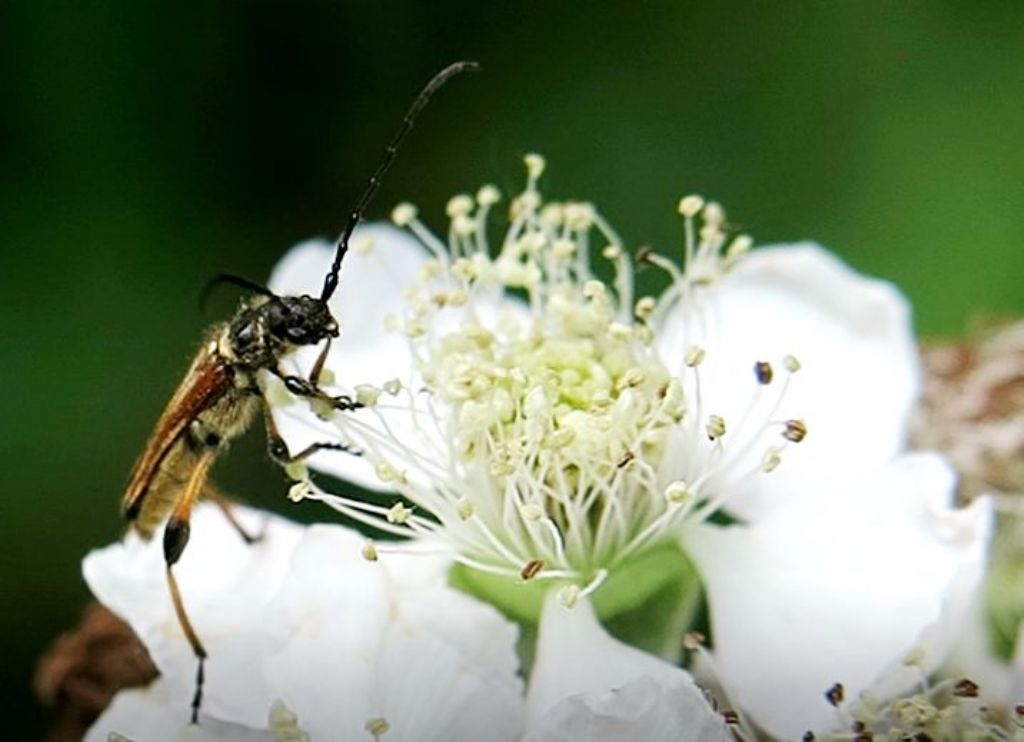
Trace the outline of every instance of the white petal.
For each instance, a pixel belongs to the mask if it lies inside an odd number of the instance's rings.
[[[756,387],[753,368],[756,361],[769,361],[775,369],[775,381],[764,393],[773,394],[786,377],[782,358],[791,353],[803,366],[794,376],[775,419],[804,419],[810,431],[804,441],[787,452],[781,468],[771,476],[781,481],[799,469],[801,477],[814,472],[829,473],[852,462],[873,469],[902,449],[906,418],[918,392],[918,365],[907,300],[891,284],[859,275],[817,245],[803,244],[785,247],[760,248],[744,258],[708,295],[705,311],[674,311],[659,335],[659,350],[663,359],[677,368],[690,344],[704,345],[708,355],[701,366],[703,414],[718,414],[737,425]],[[755,517],[764,505],[748,498],[732,498],[728,508],[746,517]],[[750,465],[756,466],[764,447],[752,452]]]
[[[347,560],[343,555],[357,553],[361,540],[338,527],[314,526],[296,552],[284,591],[262,617],[267,623],[289,627],[286,642],[266,657],[263,666],[276,691],[315,739],[363,739],[367,720],[381,717],[389,722],[388,740],[515,739],[521,730],[521,688],[515,651],[516,629],[489,606],[445,587],[441,570],[435,578],[410,584],[406,569],[427,557],[384,557],[377,563]]]
[[[659,681],[648,675],[643,675],[605,692],[570,696],[552,707],[526,736],[525,742],[575,742],[582,739],[591,742],[615,742],[632,739],[648,742],[702,742],[706,740],[731,740],[721,716],[712,710],[689,678],[663,678]]]
[[[260,675],[251,672],[240,678],[225,678],[226,668],[236,667],[239,662],[253,666],[253,647],[239,641],[239,629],[261,612],[278,591],[284,579],[291,554],[304,529],[274,515],[236,506],[236,515],[252,533],[264,532],[263,540],[247,546],[216,506],[202,503],[193,513],[190,541],[175,570],[188,615],[210,655],[206,668],[206,711],[220,717],[223,711],[218,690],[230,683],[241,682],[243,692],[260,693]],[[128,622],[146,646],[184,716],[193,695],[196,661],[174,614],[166,581],[160,533],[148,543],[129,533],[122,542],[90,553],[83,562],[83,573],[91,590],[101,602]]]
[[[301,726],[317,739],[366,738],[365,723],[383,717],[390,726],[388,740],[518,739],[522,725],[522,689],[515,650],[516,628],[492,608],[446,586],[449,561],[428,555],[383,555],[378,563],[368,563],[360,555],[364,537],[338,526],[315,526],[305,529],[271,517],[264,542],[235,549],[238,536],[220,526],[221,515],[211,506],[200,506],[193,517],[193,538],[180,563],[179,578],[189,614],[208,651],[203,714],[253,728],[265,728],[270,707],[278,698],[299,716]],[[196,663],[175,619],[164,582],[162,555],[158,540],[147,545],[134,538],[88,556],[83,567],[90,585],[102,601],[128,620],[149,650],[161,672],[161,692],[182,720],[187,720]],[[248,522],[258,520],[252,512],[241,513]]]
[[[90,728],[85,737],[86,742],[107,742],[112,732],[138,742],[198,742],[206,740],[224,740],[230,742],[273,742],[273,738],[269,731],[251,729],[240,725],[223,722],[203,715],[198,725],[191,724],[186,710],[173,702],[168,684],[162,679],[158,679],[146,688],[126,690],[117,694],[111,704]]]
[[[873,475],[808,483],[776,501],[772,512],[755,525],[720,527],[707,524],[692,528],[684,542],[702,574],[708,593],[716,659],[722,682],[735,700],[772,733],[788,738],[827,725],[835,719],[822,694],[835,682],[842,682],[851,699],[923,642],[931,666],[941,661],[963,619],[963,610],[944,612],[951,602],[969,593],[981,577],[991,515],[988,503],[980,501],[966,510],[950,509],[953,476],[940,456],[907,454]]]
[[[355,245],[368,238],[374,242],[374,249],[368,253],[351,248],[343,263],[340,286],[328,304],[341,325],[341,337],[334,341],[326,365],[334,373],[339,387],[350,394],[358,383],[380,385],[397,376],[407,387],[415,390],[420,387],[406,338],[385,328],[385,319],[391,312],[401,316],[404,304],[403,292],[416,277],[429,255],[414,238],[393,227],[380,223],[360,226],[350,244]],[[321,239],[300,244],[287,253],[276,266],[269,282],[269,288],[279,294],[318,294],[334,256],[334,246]],[[319,420],[302,400],[292,405],[274,410],[275,420],[291,451],[298,452],[311,443],[335,441],[338,436],[336,428]],[[372,489],[387,489],[376,475],[371,460],[334,452],[319,452],[308,460],[315,468],[358,483]],[[294,373],[304,374],[311,370],[320,348],[300,348],[284,365]],[[409,435],[410,422],[406,414],[387,415],[387,422],[404,435]],[[353,413],[371,425],[376,425],[376,415],[371,410]]]
[[[527,703],[529,742],[578,739],[597,740],[627,739],[658,740],[731,740],[721,716],[712,710],[690,676],[683,670],[614,639],[601,627],[588,600],[581,600],[571,609],[563,606],[552,591],[546,600],[540,628],[535,665],[531,677]]]

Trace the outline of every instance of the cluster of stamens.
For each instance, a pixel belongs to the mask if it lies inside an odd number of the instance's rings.
[[[883,702],[867,696],[859,698],[855,703],[847,704],[842,684],[837,683],[825,692],[826,700],[838,710],[840,730],[818,736],[809,732],[803,736],[804,742],[901,742],[905,740],[1016,740],[1024,738],[1024,707],[1018,706],[1010,711],[1008,719],[1002,712],[988,708],[981,699],[979,686],[968,678],[933,681],[923,679],[916,692]]]
[[[492,251],[487,228],[488,214],[501,198],[493,185],[449,200],[447,242],[437,237],[420,221],[412,204],[396,206],[391,219],[414,235],[432,255],[405,296],[406,306],[388,317],[387,329],[405,336],[415,363],[406,379],[356,385],[353,392],[365,410],[331,416],[343,435],[375,465],[378,476],[406,499],[389,506],[325,494],[305,483],[302,491],[387,532],[413,537],[441,536],[460,562],[489,572],[531,579],[565,579],[567,603],[598,586],[611,568],[653,544],[688,519],[705,519],[726,502],[729,480],[777,468],[785,445],[801,441],[808,431],[801,420],[776,420],[775,413],[799,361],[780,356],[784,380],[769,360],[751,358],[750,404],[742,419],[727,421],[702,405],[700,366],[713,347],[692,346],[667,359],[657,347],[657,330],[669,312],[691,308],[751,247],[748,236],[729,237],[723,208],[693,195],[681,200],[679,210],[685,219],[685,265],[646,249],[635,258],[591,203],[545,203],[537,189],[544,159],[528,155],[526,189],[510,202],[508,231]],[[634,297],[634,269],[637,262],[664,269],[672,283],[660,296]],[[388,413],[406,413],[417,430],[415,443],[391,430]],[[603,280],[594,272],[594,253],[610,265],[611,281]],[[748,472],[736,469],[758,452]],[[369,558],[376,558],[377,547],[368,545]]]

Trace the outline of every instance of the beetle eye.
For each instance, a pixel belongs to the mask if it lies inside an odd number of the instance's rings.
[[[247,345],[251,343],[254,337],[255,329],[253,322],[248,322],[236,330],[235,336],[236,341],[243,345]]]

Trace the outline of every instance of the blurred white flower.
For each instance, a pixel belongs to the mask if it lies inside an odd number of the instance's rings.
[[[144,543],[134,536],[86,557],[84,576],[99,599],[127,621],[143,641],[161,675],[147,688],[122,691],[86,737],[99,742],[112,734],[140,742],[211,739],[298,742],[305,740],[467,741],[474,740],[561,740],[569,728],[593,728],[596,740],[618,732],[645,740],[727,739],[725,725],[684,671],[626,646],[606,635],[584,603],[571,611],[556,603],[542,626],[538,665],[527,708],[515,650],[516,629],[492,608],[444,585],[448,561],[425,555],[390,555],[373,564],[360,556],[362,537],[339,526],[301,527],[270,515],[240,508],[241,519],[252,528],[266,526],[264,540],[247,547],[215,507],[201,505],[194,514],[193,538],[179,566],[179,580],[191,616],[210,653],[199,726],[188,725],[195,670],[194,658],[180,631],[163,581],[162,552],[157,542]]]
[[[619,238],[590,203],[543,203],[537,185],[544,161],[530,155],[528,187],[510,203],[511,228],[491,253],[485,218],[500,196],[491,186],[450,200],[447,241],[432,235],[410,204],[395,208],[393,219],[416,237],[376,224],[360,229],[331,308],[345,330],[331,351],[321,383],[357,397],[367,408],[346,415],[292,401],[271,382],[277,421],[293,449],[339,437],[364,451],[361,458],[326,452],[312,458],[312,467],[406,499],[374,501],[308,492],[358,520],[443,550],[460,563],[479,571],[558,586],[563,603],[605,595],[601,584],[656,546],[677,543],[698,568],[709,605],[715,670],[722,685],[768,732],[787,737],[831,725],[834,714],[823,693],[838,680],[855,696],[914,648],[927,647],[927,663],[939,662],[963,616],[959,597],[972,589],[980,574],[989,519],[987,502],[959,512],[951,506],[952,475],[937,455],[904,455],[906,418],[918,392],[918,369],[906,302],[891,285],[857,275],[820,248],[809,244],[754,250],[744,235],[730,240],[722,207],[693,196],[683,199],[685,265],[646,250],[636,259],[667,273],[670,287],[658,296],[634,296],[633,261]],[[277,266],[270,285],[278,293],[315,293],[332,255],[329,244],[314,242],[295,247]],[[591,256],[606,260],[613,278],[602,282]],[[296,370],[309,370],[315,350],[296,355]]]

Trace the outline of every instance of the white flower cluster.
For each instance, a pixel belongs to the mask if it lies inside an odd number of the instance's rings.
[[[293,449],[339,439],[363,454],[317,453],[309,466],[383,493],[370,499],[324,493],[300,468],[293,497],[320,499],[349,516],[409,542],[372,544],[339,527],[302,530],[274,520],[266,541],[250,549],[213,540],[217,514],[197,513],[194,542],[182,560],[180,583],[211,656],[204,713],[211,719],[269,733],[272,704],[292,738],[333,739],[723,739],[754,726],[781,739],[829,730],[837,721],[824,692],[840,680],[851,697],[870,689],[890,698],[909,689],[948,654],[982,571],[990,514],[985,499],[962,511],[951,507],[952,474],[940,456],[904,453],[906,419],[918,392],[918,369],[906,302],[892,286],[857,275],[820,248],[810,244],[754,249],[746,236],[731,237],[722,207],[691,195],[679,203],[684,235],[681,261],[646,249],[632,254],[594,206],[580,202],[544,202],[538,184],[545,162],[531,154],[526,188],[508,205],[510,227],[494,245],[487,221],[501,196],[491,185],[449,201],[447,239],[435,237],[408,203],[394,210],[395,227],[371,225],[358,230],[331,310],[345,325],[319,381],[362,402],[365,408],[342,414],[292,398],[268,379],[277,424]],[[691,592],[705,594],[713,643],[694,666],[719,685],[724,715],[712,709],[684,670],[612,639],[601,626],[600,599],[616,602],[615,574],[641,591],[637,564],[659,546],[697,567]],[[185,707],[191,687],[190,654],[178,635],[155,552],[129,541],[87,561],[87,577],[98,596],[132,623],[163,673],[156,687],[119,701],[97,729],[134,733],[114,711],[161,696]],[[507,581],[510,602],[523,582],[550,587],[540,612],[536,657],[522,696],[512,628],[488,606],[445,586],[450,563]],[[280,294],[314,293],[332,257],[330,244],[313,241],[296,247],[277,266],[269,286]],[[670,285],[658,296],[635,296],[634,272],[642,265],[666,272]],[[295,355],[295,372],[309,372],[316,349]],[[911,671],[900,662],[911,651],[923,658]]]

